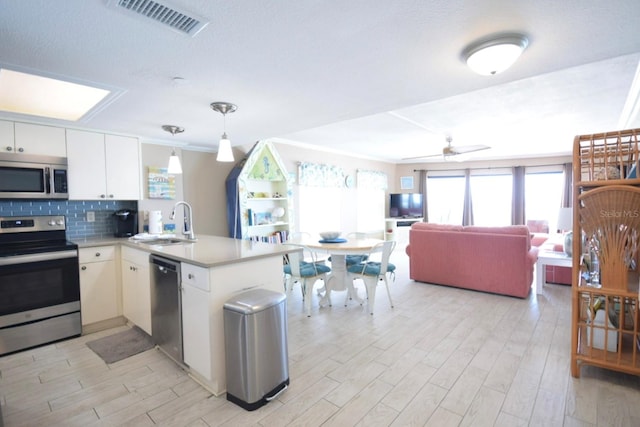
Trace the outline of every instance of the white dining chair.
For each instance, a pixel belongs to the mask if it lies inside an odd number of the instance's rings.
[[[327,279],[327,274],[331,272],[331,268],[323,263],[316,260],[315,252],[310,251],[305,245],[292,244],[290,245],[299,247],[301,251],[292,252],[288,254],[288,263],[284,265],[283,269],[285,276],[285,292],[290,292],[294,283],[298,282],[301,286],[302,295],[307,317],[311,317],[311,308],[312,292],[314,284],[321,279],[326,285]]]
[[[388,273],[394,273],[396,266],[389,262],[389,258],[395,247],[396,241],[384,241],[374,246],[369,253],[367,261],[359,264],[355,264],[347,267],[348,274],[352,280],[360,279],[364,282],[366,290],[369,312],[373,315],[376,288],[379,281],[384,281],[391,308],[393,308],[393,303],[389,288],[388,277]]]
[[[299,242],[305,239],[311,238],[311,234],[307,232],[293,232],[293,231],[289,233],[286,243],[289,244],[295,244],[299,245]],[[283,276],[285,295],[287,291],[292,289],[294,284],[296,281],[289,282],[290,274],[287,273],[288,270],[285,266]],[[289,264],[289,256],[288,254],[284,256],[284,265]],[[304,291],[301,287],[302,292],[302,296],[304,300]]]
[[[353,254],[351,255],[346,255],[345,260],[346,266],[355,265],[353,264],[358,264],[367,260],[368,254]],[[368,237],[368,234],[364,232],[351,232],[346,235],[346,239],[364,239]],[[331,256],[327,260],[331,263]]]

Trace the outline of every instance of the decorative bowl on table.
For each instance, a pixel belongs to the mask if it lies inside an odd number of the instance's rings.
[[[341,234],[341,232],[337,231],[325,231],[319,233],[322,239],[327,241],[334,240],[339,238]]]

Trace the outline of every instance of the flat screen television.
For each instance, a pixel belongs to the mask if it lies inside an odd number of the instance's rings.
[[[390,194],[389,213],[389,217],[410,218],[417,218],[423,216],[423,198],[421,193],[397,193],[395,194]]]

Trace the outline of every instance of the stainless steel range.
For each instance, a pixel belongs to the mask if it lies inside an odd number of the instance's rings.
[[[64,216],[26,216],[24,217],[0,217],[0,356],[9,353],[79,335],[81,334],[80,294],[77,245],[66,240],[66,222]]]

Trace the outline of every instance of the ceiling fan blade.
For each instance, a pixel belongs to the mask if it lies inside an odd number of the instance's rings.
[[[451,144],[451,138],[447,138],[447,145],[442,148],[442,153],[433,154],[413,157],[404,158],[401,160],[413,160],[429,158],[434,157],[438,157],[443,156],[445,159],[459,155],[488,149],[492,147],[485,145],[478,144],[480,145],[453,146]]]
[[[468,145],[466,146],[459,146],[451,147],[451,149],[454,153],[454,155],[457,154],[462,154],[474,152],[492,148],[486,145]]]
[[[437,153],[439,154],[433,154],[420,156],[404,158],[401,160],[413,160],[426,158],[442,156],[442,153]]]

